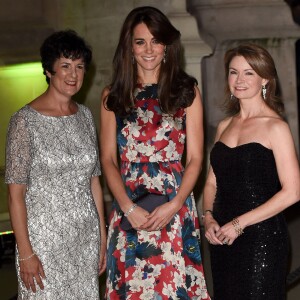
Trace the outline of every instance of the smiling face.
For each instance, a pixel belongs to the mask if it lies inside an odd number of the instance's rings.
[[[132,48],[132,52],[134,57],[137,64],[137,69],[139,75],[142,79],[146,77],[153,77],[153,80],[156,80],[158,76],[160,67],[163,59],[165,50],[165,46],[156,40],[151,33],[148,28],[144,23],[140,23],[135,27],[133,31]]]
[[[263,85],[267,84],[267,80],[260,77],[251,67],[243,56],[234,56],[229,65],[228,83],[231,93],[237,98],[241,100],[243,99],[262,98],[261,94],[262,86]]]
[[[85,68],[84,64],[83,59],[75,59],[77,60],[68,59],[64,57],[61,57],[55,61],[53,67],[54,75],[47,71],[46,74],[50,79],[50,83],[49,87],[54,90],[58,93],[66,97],[70,98],[79,91],[82,85],[84,77],[85,72]]]

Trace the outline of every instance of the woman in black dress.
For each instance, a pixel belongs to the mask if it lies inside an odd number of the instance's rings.
[[[275,95],[277,74],[273,59],[264,48],[253,44],[244,44],[228,51],[225,55],[225,68],[227,79],[227,100],[225,107],[229,116],[221,122],[218,127],[214,146],[211,152],[211,164],[204,191],[203,217],[205,228],[205,235],[211,245],[211,260],[215,300],[281,300],[286,298],[285,283],[288,254],[288,233],[282,211],[300,199],[300,184],[299,165],[289,126],[282,118],[283,104]]]

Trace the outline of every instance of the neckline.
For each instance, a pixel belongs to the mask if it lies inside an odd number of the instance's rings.
[[[75,116],[79,113],[80,109],[80,104],[79,106],[76,102],[77,107],[77,111],[73,114],[60,116],[56,116],[46,115],[41,113],[35,109],[33,108],[28,104],[24,105],[30,110],[36,114],[43,117],[52,118],[66,118]]]
[[[266,150],[271,151],[272,153],[272,149],[270,149],[258,142],[249,142],[242,144],[232,147],[229,146],[223,142],[219,140],[219,141],[216,142],[215,145],[217,144],[221,144],[225,146],[227,148],[232,150],[251,145],[257,145],[265,149]]]
[[[137,86],[141,85],[142,86],[151,86],[158,85],[158,83],[137,83]]]

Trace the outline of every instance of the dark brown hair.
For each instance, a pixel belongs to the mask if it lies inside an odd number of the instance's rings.
[[[158,95],[162,111],[166,113],[174,113],[179,107],[187,107],[191,105],[195,96],[195,92],[194,88],[197,83],[196,79],[186,74],[182,69],[180,65],[181,55],[180,32],[173,26],[165,15],[159,10],[153,7],[146,6],[136,8],[131,11],[126,18],[122,27],[118,44],[113,61],[113,75],[109,93],[105,105],[107,109],[113,111],[117,115],[126,115],[130,112],[134,105],[134,92],[137,82],[137,65],[132,63],[132,42],[134,29],[138,24],[143,23],[147,26],[152,35],[161,43],[166,45],[166,63],[161,64],[158,81]]]
[[[246,43],[238,46],[232,49],[229,49],[225,54],[224,61],[226,81],[225,94],[224,109],[228,115],[234,115],[240,111],[240,107],[239,100],[233,96],[232,98],[228,84],[229,68],[230,63],[234,57],[239,56],[243,56],[248,63],[255,72],[262,78],[268,80],[266,87],[267,90],[266,95],[265,102],[269,107],[281,116],[284,110],[284,106],[280,98],[276,96],[277,80],[278,80],[277,73],[274,61],[268,51],[264,48],[258,45],[250,43]]]

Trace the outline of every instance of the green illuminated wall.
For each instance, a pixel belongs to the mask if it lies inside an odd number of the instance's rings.
[[[22,64],[0,67],[0,214],[8,212],[7,201],[7,188],[4,182],[5,151],[5,147],[6,133],[9,120],[12,114],[27,103],[29,102],[45,91],[48,85],[43,74],[42,68],[40,63],[25,63],[27,64]]]
[[[47,83],[43,74],[42,68],[40,63],[27,63],[2,67],[0,67],[0,167],[5,166],[5,142],[7,126],[10,118],[13,113],[45,91],[47,87]]]

